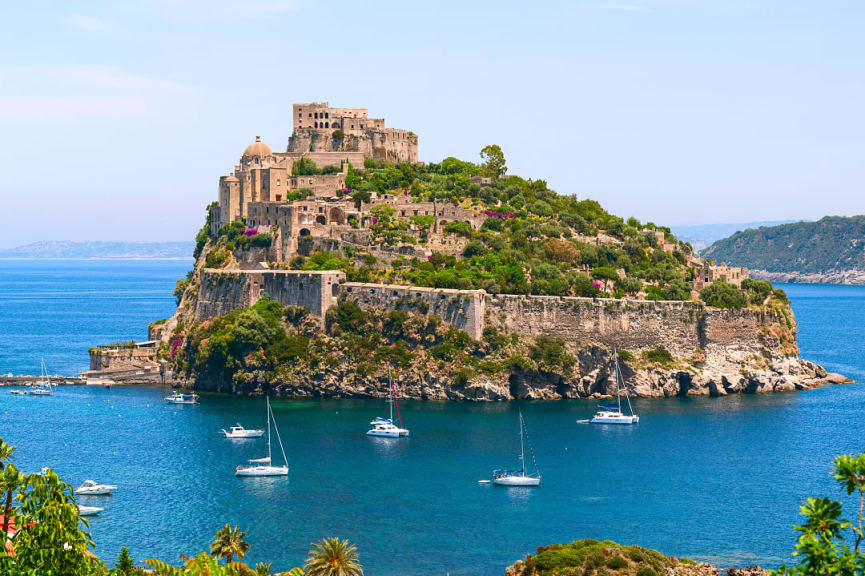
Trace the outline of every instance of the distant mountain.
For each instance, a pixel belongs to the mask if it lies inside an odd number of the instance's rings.
[[[29,244],[10,249],[0,249],[0,258],[7,259],[168,259],[192,258],[195,242],[189,241],[165,242],[120,242],[100,241],[84,242],[62,241],[43,241]]]
[[[861,277],[865,271],[865,216],[827,217],[815,222],[800,222],[746,230],[716,242],[702,253],[703,256],[732,264],[770,273],[788,275],[790,280],[811,281],[839,281],[838,277],[848,277],[847,283],[852,283],[851,277]]]
[[[773,226],[793,221],[755,221],[757,222],[739,223],[722,223],[716,224],[694,225],[672,226],[671,231],[679,240],[690,242],[694,249],[699,251],[709,246],[718,240],[728,237],[738,231],[742,231],[751,228],[756,228],[768,226]]]

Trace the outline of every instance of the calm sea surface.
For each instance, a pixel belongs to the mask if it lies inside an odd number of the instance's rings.
[[[838,453],[865,450],[865,386],[853,384],[798,393],[706,399],[636,400],[642,423],[626,430],[576,424],[593,412],[594,403],[582,401],[530,402],[503,404],[400,403],[411,437],[396,442],[365,437],[368,420],[385,413],[385,404],[377,401],[277,401],[273,403],[291,469],[288,479],[237,479],[232,472],[239,461],[264,455],[264,440],[222,440],[217,431],[238,421],[249,427],[265,427],[264,401],[205,394],[199,406],[168,406],[161,388],[62,387],[51,397],[23,397],[0,393],[0,436],[18,446],[17,465],[30,472],[49,464],[71,483],[91,479],[120,485],[114,496],[81,499],[106,508],[90,522],[98,553],[107,560],[128,544],[136,558],[155,557],[171,561],[206,549],[214,531],[227,521],[249,531],[251,562],[267,560],[283,571],[302,562],[312,540],[335,535],[357,543],[367,574],[503,574],[504,567],[540,545],[588,537],[638,544],[727,566],[759,563],[767,567],[790,561],[799,502],[807,496],[824,494],[847,501],[830,478],[831,458]],[[146,322],[172,313],[174,281],[192,265],[186,262],[0,262],[0,372],[35,372],[42,354],[52,372],[73,373],[87,366],[86,349],[94,343],[145,337]],[[865,376],[865,289],[856,287],[784,286],[793,299],[803,356],[862,381]],[[497,467],[517,464],[517,408],[523,410],[544,483],[537,489],[505,489],[476,483]]]

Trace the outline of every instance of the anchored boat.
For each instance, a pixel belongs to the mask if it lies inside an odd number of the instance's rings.
[[[249,460],[246,464],[237,466],[236,471],[236,476],[253,476],[257,477],[268,476],[288,476],[288,469],[287,460],[272,410],[269,404],[269,397],[266,398],[267,414],[267,444],[268,456],[264,458],[254,459]],[[272,466],[271,441],[271,420],[273,420],[273,427],[275,431],[283,459],[284,466]]]
[[[264,435],[264,430],[254,429],[247,430],[239,423],[233,427],[232,425],[227,432],[224,428],[220,431],[224,436],[226,438],[236,439],[253,438],[258,438]]]
[[[520,440],[521,450],[519,458],[520,462],[520,470],[495,470],[493,473],[493,483],[497,485],[506,486],[514,486],[533,487],[539,485],[541,479],[531,446],[529,446],[535,470],[534,474],[527,474],[525,463],[525,445],[524,437],[526,436],[524,428],[524,421],[520,410],[519,414],[520,432]]]
[[[617,400],[617,404],[599,405],[600,410],[595,415],[590,422],[594,424],[604,424],[629,425],[639,423],[639,417],[634,413],[626,389],[625,392],[625,397],[630,414],[624,414],[622,410],[621,393],[620,381],[622,380],[618,361],[617,350],[614,349],[614,364],[616,384]]]
[[[173,392],[172,394],[164,398],[166,402],[174,404],[197,404],[199,397],[196,393],[186,394],[178,392]]]
[[[369,436],[393,438],[405,437],[409,435],[409,430],[402,428],[401,416],[399,410],[398,403],[395,396],[395,388],[391,373],[391,369],[388,365],[388,373],[390,388],[388,401],[390,405],[390,418],[384,418],[378,417],[370,422],[371,427],[367,434]],[[393,410],[395,404],[397,408],[397,414],[399,422],[399,427],[393,424]]]
[[[47,370],[43,358],[41,361],[41,377],[39,381],[28,390],[28,393],[32,395],[51,395],[52,393],[50,378],[47,373]]]
[[[80,516],[88,516],[95,515],[99,513],[104,510],[104,508],[98,507],[78,505],[79,512]]]
[[[113,485],[109,485],[99,484],[91,480],[87,480],[75,490],[75,494],[84,495],[109,495],[113,491],[117,489],[117,486]]]

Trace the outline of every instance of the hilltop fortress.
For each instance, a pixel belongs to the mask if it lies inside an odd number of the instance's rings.
[[[737,287],[749,276],[747,270],[701,261],[687,247],[657,228],[632,228],[631,238],[655,256],[679,262],[690,280],[691,298],[670,302],[646,297],[654,282],[650,277],[633,297],[602,298],[492,293],[482,289],[435,288],[352,280],[341,269],[301,269],[309,255],[336,253],[385,277],[392,270],[438,257],[462,258],[469,238],[482,236],[491,220],[514,218],[514,214],[499,214],[470,201],[459,204],[434,200],[435,195],[412,194],[409,188],[380,187],[361,196],[346,188],[353,170],[368,168],[366,176],[388,170],[396,163],[418,164],[418,136],[410,131],[385,127],[384,119],[370,119],[365,108],[331,108],[328,103],[294,104],[292,132],[285,152],[274,152],[257,137],[244,151],[232,173],[219,179],[218,202],[209,209],[209,238],[199,238],[201,252],[172,319],[152,325],[150,334],[171,356],[197,329],[224,315],[255,305],[266,294],[283,305],[307,310],[306,328],[325,333],[329,311],[348,302],[381,317],[394,310],[413,318],[429,317],[481,344],[489,334],[508,334],[517,349],[544,335],[560,343],[579,360],[567,375],[555,375],[540,368],[513,368],[509,375],[489,376],[478,373],[455,384],[440,358],[436,374],[419,365],[415,376],[402,375],[405,393],[418,398],[487,399],[581,397],[605,395],[609,392],[608,351],[617,346],[638,355],[661,350],[671,358],[663,367],[638,359],[631,378],[638,396],[709,395],[809,388],[828,381],[823,369],[797,357],[795,322],[785,300],[735,310],[711,308],[700,302],[697,291],[718,279]],[[276,383],[278,394],[379,396],[387,392],[380,378],[355,373],[356,367],[344,362],[339,370],[303,375],[295,371],[291,382]],[[598,250],[624,250],[626,237],[612,237],[600,229],[587,235],[572,227],[566,231],[575,244],[559,240],[550,246],[580,246]],[[400,224],[403,241],[382,243],[375,222],[385,214]],[[501,173],[498,182],[475,172],[464,181],[481,197],[484,187],[503,188]],[[247,372],[242,382],[235,379],[231,391],[251,393],[263,384]],[[593,271],[586,267],[569,271],[591,283]],[[223,387],[197,379],[196,387]],[[533,182],[516,178],[511,181],[530,187]]]

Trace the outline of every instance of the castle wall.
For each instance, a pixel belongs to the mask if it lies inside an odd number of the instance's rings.
[[[339,286],[339,299],[352,301],[363,307],[372,307],[402,309],[418,312],[425,310],[431,314],[437,314],[446,323],[469,334],[473,339],[481,339],[484,325],[484,290],[467,290],[441,289],[396,285],[371,284],[347,282]]]

